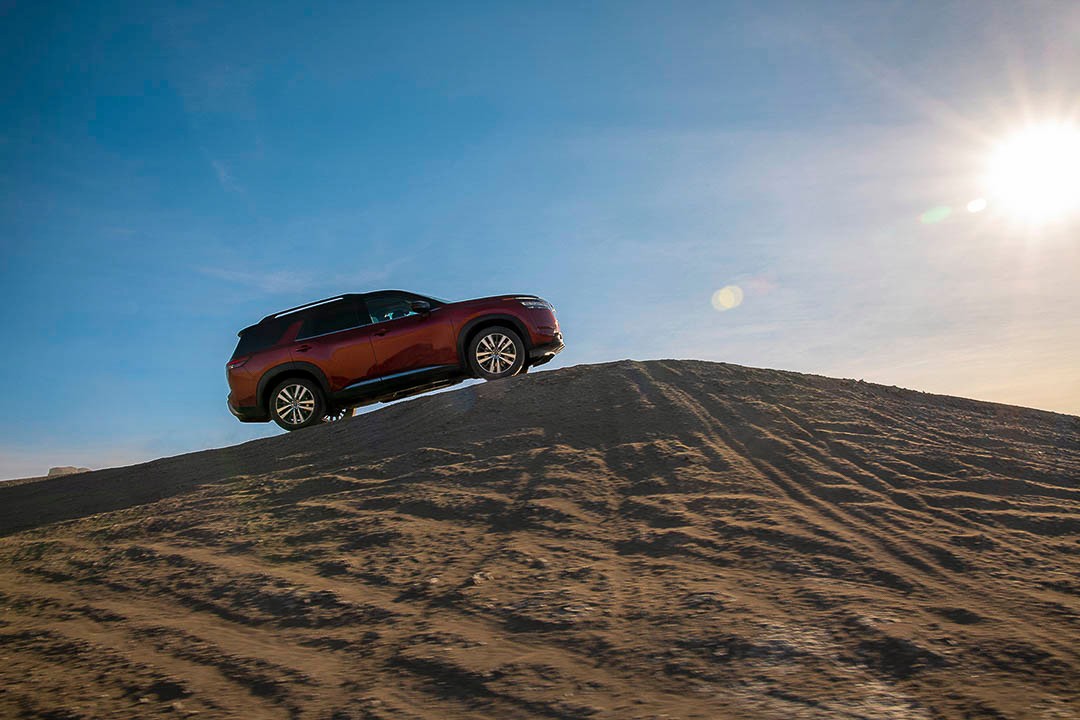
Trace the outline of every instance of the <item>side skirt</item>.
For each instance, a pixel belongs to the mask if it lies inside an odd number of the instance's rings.
[[[457,365],[426,367],[355,383],[331,395],[331,403],[338,405],[364,405],[376,402],[385,402],[455,384],[462,381],[465,377]]]

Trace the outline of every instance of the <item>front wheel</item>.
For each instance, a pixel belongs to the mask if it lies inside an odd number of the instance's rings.
[[[485,380],[495,380],[515,375],[522,370],[525,360],[525,348],[520,336],[513,330],[499,325],[481,330],[470,342],[468,352],[469,363],[474,375]]]
[[[284,381],[275,387],[270,397],[270,409],[272,418],[276,424],[288,431],[296,430],[322,422],[327,413],[326,403],[320,387],[313,381],[306,378],[292,378]]]

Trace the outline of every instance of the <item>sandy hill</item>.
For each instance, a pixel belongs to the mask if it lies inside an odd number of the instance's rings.
[[[1080,710],[1080,418],[861,383],[711,363],[663,361],[573,367],[423,398],[330,426],[151,463],[0,487],[0,717],[99,718],[196,717],[352,719],[469,718],[1078,718]]]

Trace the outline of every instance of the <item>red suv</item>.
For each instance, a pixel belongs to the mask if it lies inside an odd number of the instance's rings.
[[[227,367],[229,410],[242,422],[264,422],[272,420],[288,431],[349,415],[354,407],[389,401],[457,383],[471,377],[493,380],[515,375],[551,360],[563,348],[562,335],[551,303],[532,295],[505,295],[453,303],[404,291],[382,291],[363,294],[347,294],[311,303],[270,315],[239,333],[239,342]]]

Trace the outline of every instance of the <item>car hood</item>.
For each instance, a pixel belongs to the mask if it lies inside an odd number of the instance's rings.
[[[526,300],[540,300],[539,296],[528,294],[506,294],[466,300],[449,304],[457,306],[467,306],[493,304],[497,304],[501,302],[512,302]]]

